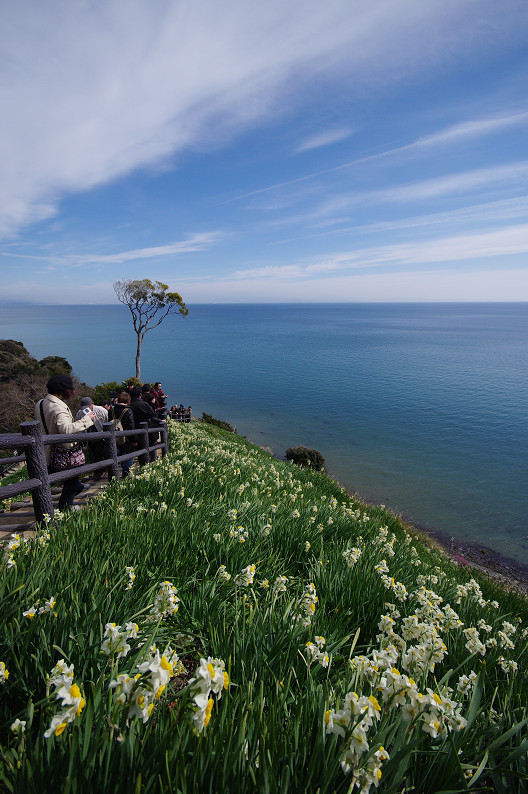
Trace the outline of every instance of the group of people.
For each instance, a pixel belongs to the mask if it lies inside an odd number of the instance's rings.
[[[178,405],[173,405],[170,409],[169,414],[170,418],[176,420],[176,421],[191,422],[192,416],[192,409],[189,405],[186,409],[182,404]]]
[[[150,384],[128,387],[96,406],[91,397],[83,397],[80,402],[80,408],[74,419],[67,402],[73,398],[75,389],[71,377],[61,374],[51,377],[47,384],[48,394],[35,405],[35,417],[41,424],[43,432],[48,435],[77,433],[85,431],[89,433],[101,431],[105,422],[113,421],[117,430],[134,430],[145,421],[149,427],[161,427],[166,421],[166,395],[162,392],[162,383],[156,382],[152,388]],[[60,510],[72,509],[75,496],[84,491],[84,486],[78,477],[72,477],[64,481],[58,504]],[[96,439],[92,441],[87,438],[87,449],[93,462],[104,460],[104,440]],[[132,435],[118,438],[117,442],[119,455],[131,453],[137,448],[136,438]],[[46,445],[46,458],[49,472],[59,471],[54,464],[53,447]],[[128,476],[134,455],[121,463],[123,478]],[[56,446],[70,452],[76,446],[70,443],[65,443]],[[99,471],[93,476],[100,479],[103,473]]]

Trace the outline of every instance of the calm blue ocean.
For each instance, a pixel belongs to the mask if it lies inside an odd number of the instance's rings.
[[[191,305],[188,318],[172,317],[146,336],[142,357],[142,378],[149,381],[161,380],[170,401],[192,405],[195,416],[204,410],[237,426],[238,432],[282,455],[288,446],[302,444],[317,448],[325,456],[329,473],[367,499],[390,507],[416,523],[460,539],[480,542],[506,555],[528,563],[528,425],[528,304],[451,304]],[[61,355],[68,359],[79,377],[93,385],[134,375],[135,339],[127,307],[119,306],[0,307],[0,337],[22,341],[34,356]]]

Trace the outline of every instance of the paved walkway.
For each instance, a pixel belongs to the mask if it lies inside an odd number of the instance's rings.
[[[25,537],[30,536],[35,529],[35,517],[31,498],[29,494],[23,501],[13,502],[10,511],[0,512],[0,543],[9,540],[12,534],[21,534]],[[96,481],[90,476],[81,479],[85,487],[84,491],[76,498],[74,504],[84,507],[108,482],[106,475],[103,479]],[[57,508],[59,497],[62,490],[62,483],[52,489],[53,509]]]

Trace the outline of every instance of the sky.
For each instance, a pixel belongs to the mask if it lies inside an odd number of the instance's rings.
[[[528,301],[528,2],[519,0],[228,0],[6,0],[0,9],[0,300],[58,304],[109,304],[117,301],[112,285],[115,280],[151,278],[180,293],[186,303],[396,301]]]

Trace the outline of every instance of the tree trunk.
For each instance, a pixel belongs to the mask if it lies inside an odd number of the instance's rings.
[[[140,358],[142,342],[142,337],[138,334],[137,340],[136,363],[136,377],[139,381],[140,379]]]

